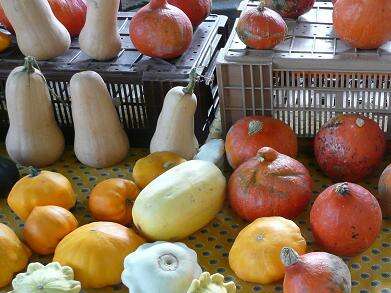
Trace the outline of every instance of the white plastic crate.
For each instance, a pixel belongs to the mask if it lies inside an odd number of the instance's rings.
[[[227,131],[233,123],[244,116],[253,115],[269,115],[282,120],[291,126],[300,137],[313,137],[322,124],[338,113],[362,113],[376,120],[391,139],[391,121],[388,117],[391,113],[391,41],[377,50],[358,50],[351,47],[336,37],[332,25],[332,4],[328,2],[317,2],[312,10],[297,21],[287,21],[291,37],[272,50],[249,50],[239,39],[234,29],[225,48],[220,53],[217,61],[219,89],[223,130]],[[256,6],[258,2],[246,1],[240,6],[245,9]]]

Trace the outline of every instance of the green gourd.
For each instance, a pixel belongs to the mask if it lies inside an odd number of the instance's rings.
[[[52,262],[45,266],[39,263],[32,263],[28,265],[27,272],[18,274],[12,282],[13,289],[15,289],[9,293],[79,293],[81,290],[80,282],[74,280],[74,274],[72,268],[66,266],[62,266],[57,262]]]
[[[209,272],[205,272],[197,279],[193,280],[191,285],[187,292],[188,293],[236,293],[236,286],[234,282],[224,283],[224,276],[217,273],[211,276]]]

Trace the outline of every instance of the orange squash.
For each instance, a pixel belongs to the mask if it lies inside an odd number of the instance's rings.
[[[95,186],[91,192],[88,205],[92,215],[96,220],[103,221],[108,221],[118,223],[124,225],[129,225],[132,221],[132,208],[134,201],[139,194],[139,190],[135,183],[128,180],[117,178],[112,178],[99,183]]]
[[[76,202],[76,196],[69,180],[61,174],[48,171],[41,171],[36,169],[32,169],[30,174],[20,179],[14,186],[8,196],[7,202],[10,207],[22,220],[26,220],[34,207],[39,206],[53,205],[62,207],[66,209],[72,208]]]
[[[25,240],[31,249],[35,252],[42,255],[48,255],[54,253],[56,247],[61,240],[68,234],[77,228],[78,222],[71,212],[61,207],[55,206],[40,206],[34,208],[27,219],[23,231],[23,235]]]
[[[237,237],[229,253],[229,263],[231,268],[239,278],[245,281],[263,284],[268,284],[282,279],[284,275],[284,267],[280,259],[280,253],[282,248],[287,246],[292,247],[301,254],[305,253],[306,249],[306,242],[300,232],[299,228],[293,221],[280,217],[266,217],[259,218],[242,230]]]
[[[0,32],[0,53],[4,52],[5,50],[9,48],[12,42],[12,38],[10,34],[9,33],[5,33],[1,31]]]
[[[165,151],[163,152],[156,152],[149,155],[137,161],[133,169],[133,177],[137,185],[142,189],[146,187],[149,183],[162,174],[172,168],[186,161],[185,159],[176,154],[172,152]]]
[[[5,286],[10,283],[12,279],[14,274],[23,270],[27,266],[31,253],[30,249],[22,243],[14,232],[7,226],[1,223],[0,224],[0,288]]]
[[[75,275],[75,279],[81,282],[83,288],[101,288],[120,283],[121,279],[121,274],[124,268],[124,260],[127,255],[137,249],[137,247],[144,243],[144,240],[133,231],[119,224],[110,222],[94,222],[80,227],[69,234],[60,242],[55,251],[53,261],[57,261],[64,266],[69,266],[73,268]]]

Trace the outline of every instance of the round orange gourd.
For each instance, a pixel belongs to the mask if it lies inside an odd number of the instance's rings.
[[[249,47],[254,49],[263,50],[272,49],[284,40],[287,32],[287,25],[281,16],[275,11],[265,7],[263,2],[261,1],[259,6],[248,10],[242,13],[238,21],[236,29],[239,39]]]
[[[300,232],[299,228],[293,221],[280,217],[263,217],[256,220],[241,231],[237,237],[229,253],[229,264],[231,268],[239,278],[245,281],[263,284],[268,284],[282,279],[284,275],[284,267],[280,259],[280,252],[282,248],[288,246],[294,248],[300,255],[306,252],[306,242]]]
[[[12,42],[12,38],[10,34],[9,33],[5,33],[1,31],[0,32],[0,53],[4,52],[7,48],[9,48]]]
[[[186,161],[185,159],[176,154],[172,152],[165,151],[163,152],[156,152],[151,154],[146,157],[139,159],[136,163],[133,169],[133,177],[137,185],[141,188],[145,188],[149,183],[162,174],[172,168]]]
[[[329,187],[318,196],[313,205],[310,214],[311,230],[317,243],[324,247],[328,251],[334,254],[345,256],[353,256],[363,252],[371,246],[380,232],[382,221],[382,215],[380,207],[375,197],[366,189],[356,184],[344,182]]]
[[[297,156],[298,144],[296,135],[291,128],[280,120],[265,116],[249,116],[237,121],[230,129],[227,134],[225,146],[227,159],[232,168],[236,168],[241,164],[256,155],[259,149],[263,147],[270,147],[274,149],[278,152],[294,158]]]
[[[333,18],[333,22],[334,28],[338,36],[352,46],[361,49],[377,49],[391,39],[391,5],[389,0],[339,0],[334,3]]]
[[[88,205],[92,215],[97,220],[115,222],[126,226],[132,222],[132,209],[133,203],[139,193],[139,190],[135,183],[131,181],[119,178],[112,178],[99,183],[93,189],[90,195]]]
[[[212,5],[212,0],[168,0],[168,3],[177,7],[183,11],[188,17],[193,25],[193,26],[197,26],[200,24],[207,18],[211,11]]]
[[[40,206],[34,208],[27,219],[23,231],[23,235],[26,242],[33,251],[42,255],[48,255],[54,253],[56,247],[61,240],[68,234],[77,228],[78,222],[71,212],[61,207],[55,206]]]
[[[73,268],[75,275],[75,279],[81,282],[83,288],[101,288],[117,284],[121,282],[121,274],[124,268],[123,263],[126,256],[138,248],[145,241],[132,230],[116,223],[108,222],[94,222],[80,227],[69,234],[60,242],[55,251],[53,261],[57,261],[64,266],[69,266]]]
[[[39,206],[53,205],[62,207],[66,209],[72,208],[76,202],[76,196],[69,180],[61,174],[55,172],[32,169],[31,174],[22,178],[17,182],[9,193],[7,201],[9,206],[22,220],[26,220],[34,207]]]
[[[31,252],[29,248],[22,243],[14,232],[7,226],[1,223],[0,224],[0,288],[4,287],[10,283],[15,273],[22,271],[28,264],[28,260],[31,256]]]

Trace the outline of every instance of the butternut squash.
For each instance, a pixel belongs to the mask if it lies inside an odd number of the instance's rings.
[[[194,89],[196,82],[197,74],[194,68],[190,75],[190,81],[187,87],[173,87],[166,95],[162,110],[159,116],[155,132],[150,144],[150,153],[165,151],[173,152],[188,160],[193,159],[199,149],[199,145],[194,133],[194,116],[197,105],[197,98],[194,93]]]
[[[16,68],[10,74],[6,83],[6,99],[10,125],[6,139],[6,148],[9,155],[13,160],[23,165],[29,166],[42,167],[50,165],[56,161],[63,154],[65,142],[63,135],[56,122],[46,80],[40,71],[34,67],[35,60],[31,57],[26,57],[24,65]]]
[[[4,10],[5,14],[15,31],[18,45],[22,53],[26,56],[32,56],[39,60],[48,60],[61,55],[70,48],[71,40],[70,35],[67,29],[58,20],[53,13],[47,0],[0,0],[0,4]]]
[[[72,110],[75,132],[75,136],[74,147],[76,156],[83,164],[97,168],[103,168],[112,166],[122,161],[127,155],[129,148],[129,142],[126,134],[122,127],[111,97],[105,83],[102,78],[98,73],[91,71],[86,71],[75,74],[72,78],[70,84],[70,89],[72,100]]]
[[[87,13],[86,22],[79,36],[79,41],[81,50],[94,59],[102,61],[115,58],[121,49],[121,41],[119,33],[117,29],[117,13],[119,8],[120,0],[87,0]]]

